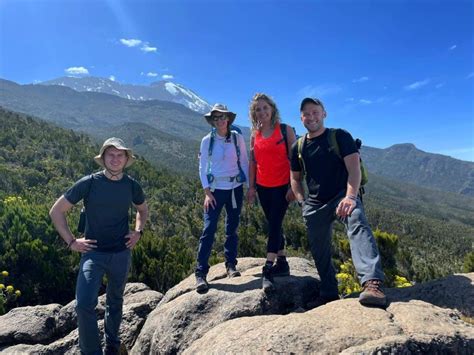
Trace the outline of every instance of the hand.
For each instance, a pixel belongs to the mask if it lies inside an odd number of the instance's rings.
[[[85,253],[94,249],[97,248],[97,240],[84,239],[86,238],[84,237],[82,238],[74,239],[74,241],[70,244],[70,248],[73,252],[74,251],[82,253]]]
[[[287,192],[285,197],[286,197],[287,202],[289,203],[296,200],[296,197],[291,188],[289,188]]]
[[[129,240],[126,241],[126,246],[128,249],[132,249],[136,244],[140,238],[141,236],[140,232],[138,231],[132,231],[124,237]]]
[[[247,203],[251,205],[255,203],[256,197],[256,188],[254,187],[250,187],[247,192]]]
[[[352,212],[356,206],[356,201],[348,197],[344,197],[340,202],[336,210],[336,215],[342,218],[346,218],[346,217],[351,215]]]
[[[204,209],[206,213],[209,211],[209,207],[215,208],[217,202],[216,201],[216,200],[211,192],[207,192],[205,197],[204,204]]]

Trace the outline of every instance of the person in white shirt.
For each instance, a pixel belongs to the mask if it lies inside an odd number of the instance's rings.
[[[197,262],[195,273],[196,279],[196,291],[205,292],[209,288],[206,278],[209,268],[208,260],[210,256],[220,214],[224,207],[226,211],[225,228],[226,238],[224,249],[228,277],[237,277],[241,274],[236,270],[238,241],[237,230],[240,218],[243,198],[243,185],[248,183],[248,158],[246,146],[243,137],[238,131],[233,129],[232,124],[235,120],[236,114],[228,110],[224,104],[215,104],[210,112],[204,115],[207,121],[212,127],[212,131],[202,139],[199,156],[200,160],[199,168],[200,178],[205,195],[204,202],[204,227],[199,243]]]

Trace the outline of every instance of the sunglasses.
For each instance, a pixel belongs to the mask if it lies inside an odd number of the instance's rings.
[[[213,118],[211,119],[215,122],[216,122],[220,120],[226,120],[228,119],[227,115],[218,115],[220,116],[215,115],[211,117]]]

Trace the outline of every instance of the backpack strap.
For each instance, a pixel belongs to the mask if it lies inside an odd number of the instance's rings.
[[[339,146],[337,141],[336,132],[337,134],[337,129],[332,128],[328,128],[329,132],[328,133],[328,142],[330,150],[330,151],[334,151],[335,154],[342,160],[343,160],[342,155],[341,157]]]
[[[288,138],[287,135],[287,125],[284,123],[280,123],[280,130],[283,137],[286,149],[287,155],[289,158]]]
[[[95,174],[90,174],[89,177],[89,181],[88,185],[87,194],[84,196],[83,201],[84,206],[88,203],[88,199],[90,194],[93,182],[93,175]]]
[[[231,136],[232,136],[236,151],[237,159],[237,163],[239,170],[239,172],[243,171],[241,167],[240,158],[240,148],[237,141],[237,136],[238,132],[236,131],[231,131]]]
[[[214,142],[215,142],[216,129],[214,128],[212,128],[210,136],[210,138],[208,150],[207,169],[206,168],[207,172],[208,180],[211,175],[212,165],[212,160],[211,160]],[[210,183],[213,181],[207,181]]]
[[[297,151],[299,163],[302,170],[303,175],[305,175],[306,172],[305,165],[303,157],[303,149],[306,138],[306,134],[298,138],[297,143]]]

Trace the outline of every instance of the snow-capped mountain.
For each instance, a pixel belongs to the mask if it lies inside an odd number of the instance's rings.
[[[148,86],[140,85],[123,84],[109,79],[89,76],[90,77],[63,77],[39,83],[39,85],[59,85],[68,87],[81,92],[87,91],[92,92],[97,92],[115,95],[132,100],[153,100],[155,99],[179,103],[194,111],[201,113],[205,113],[210,111],[211,105],[191,90],[179,84],[168,81],[158,81],[153,83]]]

